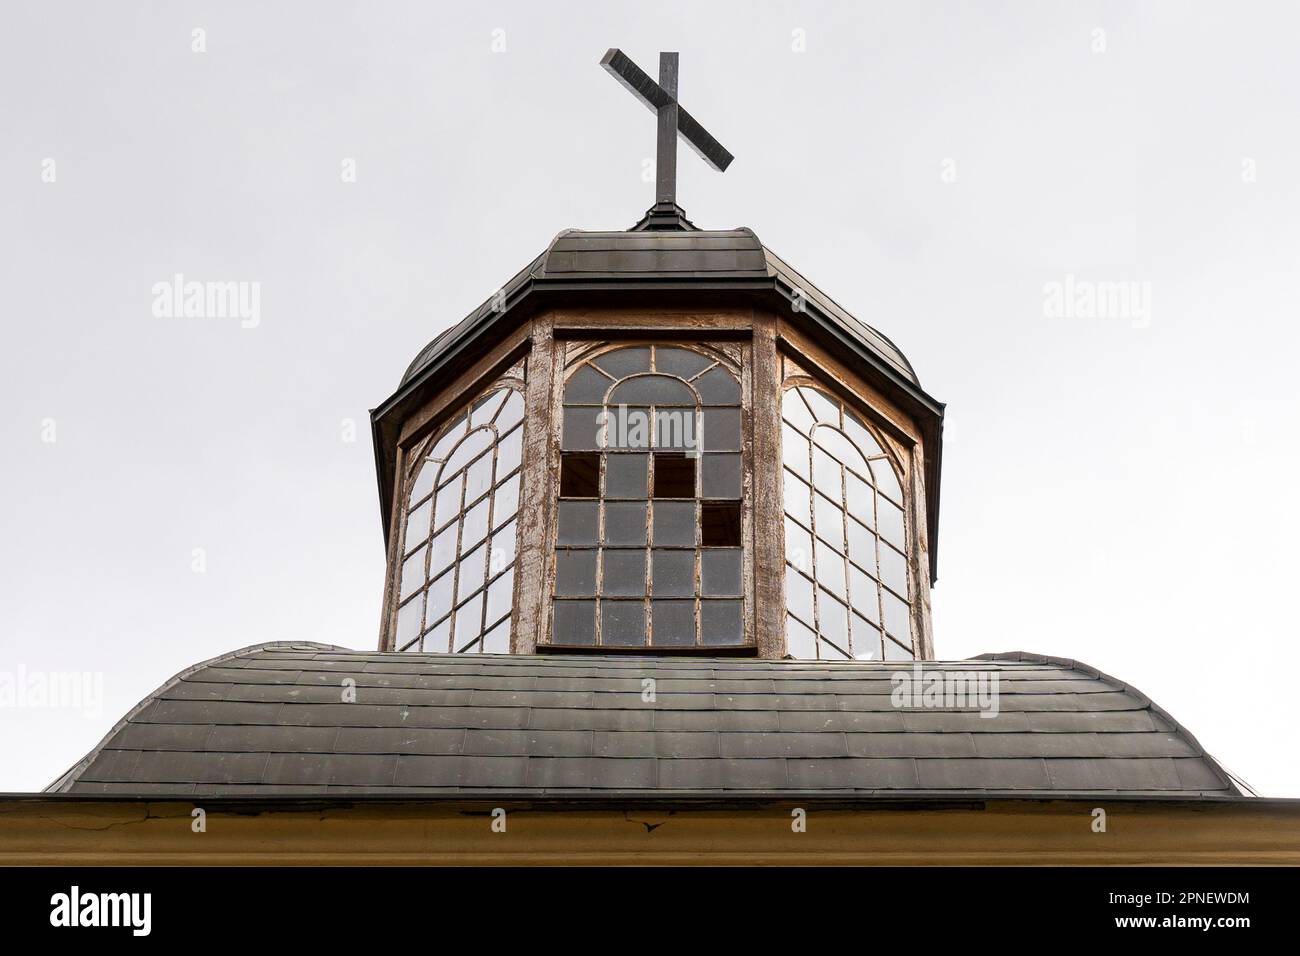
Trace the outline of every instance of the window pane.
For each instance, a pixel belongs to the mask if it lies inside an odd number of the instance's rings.
[[[877,484],[881,491],[896,501],[902,502],[902,494],[897,475],[893,468],[887,459],[879,459],[871,462],[871,467],[874,473]]]
[[[700,459],[702,471],[701,481],[703,498],[740,498],[742,487],[742,463],[740,454],[705,454]]]
[[[782,446],[782,456],[785,465],[794,470],[807,481],[810,477],[810,446],[808,441],[792,427],[787,423],[783,423]]]
[[[701,593],[710,596],[726,596],[739,595],[741,591],[742,565],[742,551],[738,549],[706,549],[701,552]]]
[[[487,549],[486,545],[481,545],[459,561],[458,569],[457,598],[458,603],[484,585],[486,579],[487,559]]]
[[[482,593],[476,595],[455,610],[454,642],[458,650],[474,639],[478,637],[482,624]]]
[[[560,495],[564,497],[597,497],[599,493],[599,477],[600,455],[588,453],[562,453],[561,459]]]
[[[837,427],[839,426],[839,406],[817,390],[802,386],[799,391],[806,401],[813,414],[819,422]]]
[[[559,544],[596,544],[598,539],[599,504],[597,501],[574,501],[564,500],[559,502],[557,538]]]
[[[621,501],[605,503],[605,543],[611,545],[642,545],[646,544],[647,524],[647,506],[645,501]]]
[[[602,413],[602,409],[593,407],[566,407],[563,411],[563,423],[562,448],[566,450],[593,450],[599,448],[598,435],[600,425],[598,418]]]
[[[870,458],[884,453],[878,443],[865,426],[852,411],[846,409],[844,416],[844,431],[866,457]]]
[[[458,527],[457,522],[452,522],[441,532],[433,537],[429,572],[432,577],[450,565],[454,559],[457,539]]]
[[[457,419],[437,441],[427,454],[427,458],[433,461],[440,462],[445,461],[457,443],[466,433],[468,425],[468,417],[463,412]]]
[[[497,450],[496,475],[497,480],[511,473],[520,465],[523,431],[522,427],[518,427],[500,439]]]
[[[425,460],[421,465],[418,472],[411,486],[409,501],[419,501],[431,491],[441,464]]]
[[[874,576],[877,572],[876,559],[876,540],[874,535],[864,527],[853,520],[848,520],[848,538],[849,556],[853,562]]]
[[[403,600],[425,584],[425,561],[427,554],[427,548],[421,548],[404,560],[401,570],[401,582],[399,599]]]
[[[652,553],[652,566],[653,594],[657,597],[689,597],[695,595],[694,572],[694,551],[674,551],[655,549]]]
[[[613,384],[613,380],[589,365],[584,365],[571,377],[564,390],[563,401],[567,404],[602,404],[606,393]]]
[[[815,660],[817,656],[815,636],[811,630],[806,627],[793,617],[787,615],[785,624],[786,646],[787,655],[799,659]]]
[[[820,448],[815,447],[812,452],[813,486],[820,492],[837,501],[841,499],[843,493],[841,485],[841,469],[839,461],[833,458]]]
[[[644,550],[604,550],[603,555],[603,573],[601,587],[601,594],[620,596],[644,596],[646,592],[646,554]]]
[[[524,403],[522,395],[514,389],[510,389],[507,399],[495,422],[499,432],[507,430],[523,419]]]
[[[816,543],[816,576],[819,583],[830,590],[842,599],[847,599],[846,583],[844,561],[842,556],[827,547],[825,543],[819,540]]]
[[[608,406],[627,405],[683,406],[695,407],[696,402],[695,397],[690,388],[678,380],[667,376],[650,374],[637,376],[620,382],[610,393],[607,402]]]
[[[720,646],[735,645],[742,642],[742,602],[737,600],[707,600],[700,603],[701,642],[707,646]]]
[[[788,389],[785,393],[782,403],[782,417],[800,431],[806,435],[810,433],[816,420],[804,400],[800,395],[798,389]]]
[[[835,642],[828,639],[823,635],[819,643],[819,655],[821,659],[828,660],[839,660],[850,659],[849,653],[845,648],[840,646]]]
[[[485,499],[466,512],[462,530],[460,547],[461,553],[466,553],[483,539],[487,532],[489,500]]]
[[[657,371],[687,379],[690,379],[712,365],[714,360],[700,353],[684,349],[658,346],[655,351],[655,366]]]
[[[783,500],[785,511],[806,527],[812,527],[811,514],[810,487],[789,471],[783,469]]]
[[[470,432],[463,442],[458,445],[444,467],[442,473],[443,480],[454,474],[492,445],[495,437],[491,429],[484,428]]]
[[[435,499],[434,528],[441,528],[450,520],[454,519],[459,514],[462,498],[463,472],[440,488]]]
[[[698,377],[693,383],[699,393],[702,403],[714,405],[739,404],[741,396],[739,383],[731,373],[719,365]]]
[[[512,568],[494,581],[488,586],[487,597],[486,620],[488,625],[495,624],[502,616],[510,614],[513,602],[513,587],[514,573]]]
[[[875,528],[874,507],[875,493],[872,487],[850,472],[846,476],[846,489],[848,509],[849,513],[869,527]]]
[[[741,546],[741,510],[739,502],[704,502],[701,506],[701,544],[706,547],[724,547]]]
[[[645,604],[641,601],[614,601],[606,600],[601,602],[601,644],[611,646],[641,646],[645,644]]]
[[[481,652],[492,654],[506,654],[510,652],[510,622],[508,618],[495,626],[483,639],[480,648]]]
[[[879,596],[877,583],[851,564],[849,569],[850,603],[856,612],[866,617],[875,624],[879,624]]]
[[[739,451],[741,447],[741,410],[737,408],[705,408],[702,412],[703,421],[702,436],[704,450]]]
[[[900,548],[904,548],[904,522],[902,510],[881,497],[877,501],[877,512],[880,535]]]
[[[496,390],[484,396],[473,403],[469,416],[471,428],[491,423],[499,411],[507,393],[507,390]]]
[[[592,360],[596,365],[616,379],[620,379],[631,374],[648,371],[650,366],[650,353],[648,347],[633,347],[613,350]]]
[[[494,526],[499,526],[513,517],[517,511],[520,482],[520,476],[517,474],[498,486],[494,492],[493,519]]]
[[[848,611],[844,604],[837,600],[827,591],[819,589],[817,593],[818,609],[818,629],[820,636],[831,640],[841,647],[847,647],[849,642]]]
[[[492,536],[491,549],[489,557],[489,576],[494,575],[500,572],[513,563],[515,557],[517,540],[517,530],[516,525],[513,521],[499,530]]]
[[[423,603],[423,596],[418,596],[399,609],[397,617],[397,623],[395,635],[395,645],[399,650],[406,644],[417,638],[420,632]]]
[[[815,531],[818,536],[842,548],[845,533],[843,512],[838,505],[833,503],[821,494],[814,494],[815,514]]]
[[[652,627],[652,645],[657,647],[670,646],[693,646],[695,642],[695,602],[691,600],[656,600],[651,603]]]
[[[430,587],[428,594],[428,606],[426,616],[426,623],[431,625],[437,622],[451,610],[453,604],[454,572],[449,570],[436,580]]]
[[[900,594],[908,594],[908,585],[906,561],[900,553],[887,544],[882,544],[879,550],[881,580],[888,586]]]
[[[429,533],[432,505],[432,501],[427,501],[410,513],[408,517],[404,541],[404,550],[408,552],[427,538]]]
[[[557,550],[556,555],[556,595],[589,596],[595,595],[597,551],[593,550]]]
[[[884,642],[884,657],[886,661],[903,660],[913,660],[914,656],[911,650],[897,643],[891,639],[886,638]]]
[[[808,575],[812,574],[812,539],[810,534],[787,516],[785,522],[785,557],[787,561]]]
[[[655,501],[653,509],[653,540],[656,545],[665,546],[690,546],[695,544],[696,520],[696,510],[694,502]]]
[[[788,565],[785,573],[786,587],[786,605],[788,610],[810,624],[814,622],[813,603],[813,590],[812,583]]]
[[[595,610],[596,606],[594,601],[556,601],[554,604],[552,641],[557,644],[568,645],[590,646],[595,644]]]
[[[654,498],[693,498],[696,493],[695,471],[696,459],[687,457],[681,453],[657,453],[654,457]]]
[[[820,425],[814,432],[814,443],[831,456],[846,465],[860,472],[865,472],[867,468],[864,457],[850,441],[840,432],[836,429]]]
[[[608,454],[606,460],[606,493],[607,497],[626,498],[643,498],[647,496],[647,485],[649,456],[645,454]]]
[[[426,633],[421,642],[421,650],[433,652],[446,653],[451,650],[450,642],[451,618],[448,617]]]
[[[905,642],[910,642],[910,618],[908,605],[887,591],[883,591],[882,596],[882,603],[884,614],[886,632]]]
[[[879,660],[881,656],[881,631],[856,614],[852,618],[852,646],[853,656],[859,660]]]

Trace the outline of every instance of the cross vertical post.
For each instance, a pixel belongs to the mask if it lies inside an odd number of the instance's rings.
[[[678,67],[679,57],[677,52],[661,52],[659,62],[659,85],[668,96],[668,102],[657,108],[656,203],[676,204],[676,180],[677,138],[679,117],[678,92]]]

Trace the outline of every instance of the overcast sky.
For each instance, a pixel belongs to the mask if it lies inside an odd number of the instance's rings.
[[[1264,795],[1300,797],[1293,678],[1300,666],[1294,600],[1300,518],[1297,385],[1300,126],[1296,121],[1298,7],[1284,3],[507,3],[10,3],[0,19],[0,274],[4,299],[0,671],[102,673],[102,709],[0,707],[0,790],[41,789],[81,756],[137,701],[185,666],[254,642],[295,638],[372,649],[377,640],[384,558],[368,420],[422,344],[484,300],[564,228],[627,228],[654,199],[641,171],[653,151],[654,119],[597,65],[606,48],[617,45],[653,74],[660,49],[681,51],[681,102],[738,158],[721,176],[682,149],[679,200],[701,227],[752,226],[767,245],[906,352],[929,392],[948,404],[934,638],[942,660],[1013,649],[1077,658],[1141,689]],[[153,287],[180,272],[188,279],[261,283],[258,321],[156,315]],[[1109,281],[1140,293],[1125,307],[1060,316],[1050,298],[1069,281],[1077,292]]]

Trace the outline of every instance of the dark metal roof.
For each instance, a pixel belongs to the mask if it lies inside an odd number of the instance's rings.
[[[802,307],[834,325],[906,383],[919,390],[920,382],[908,360],[886,336],[856,319],[764,245],[749,228],[711,231],[591,231],[567,230],[559,234],[549,247],[469,316],[434,339],[416,357],[401,380],[406,384],[447,351],[532,288],[580,288],[591,291],[606,283],[626,290],[639,283],[643,288],[715,289],[728,288],[775,291],[791,302],[802,292]]]
[[[273,643],[246,648],[187,669],[140,703],[85,758],[48,789],[58,792],[155,795],[441,794],[497,792],[536,797],[602,793],[674,795],[820,793],[882,796],[1112,795],[1193,798],[1240,795],[1239,789],[1188,733],[1135,689],[1074,661],[1019,654],[952,663],[926,662],[924,670],[985,670],[998,674],[1000,714],[991,720],[970,709],[898,709],[891,704],[891,676],[909,665],[651,657],[493,656],[359,652],[313,643]],[[342,703],[344,681],[355,680],[356,702]],[[655,701],[642,700],[644,678],[655,679]]]

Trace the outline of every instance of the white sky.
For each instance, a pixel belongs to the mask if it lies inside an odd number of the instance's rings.
[[[6,3],[0,49],[0,274],[6,306],[0,373],[4,516],[0,545],[0,670],[102,672],[103,711],[0,707],[0,791],[40,789],[82,756],[129,707],[184,666],[257,641],[298,638],[368,649],[376,644],[384,560],[367,411],[390,394],[417,349],[484,299],[564,228],[626,228],[653,200],[641,163],[653,153],[654,120],[596,64],[615,45],[654,73],[659,49],[681,51],[681,101],[738,159],[723,176],[681,150],[679,199],[700,226],[745,226],[854,313],[898,342],[933,395],[948,403],[935,640],[941,659],[1014,648],[1080,659],[1142,689],[1263,794],[1300,796],[1291,678],[1300,666],[1291,600],[1300,514],[1297,504],[1296,271],[1300,239],[1300,131],[1295,112],[1300,8],[1284,3],[660,3],[648,4]],[[179,272],[192,279],[261,282],[261,320],[155,318],[150,286]],[[1080,280],[1149,282],[1151,321],[1045,317],[1044,282]],[[340,182],[343,158],[357,159],[357,183]],[[191,53],[192,28],[206,29],[207,53]],[[357,421],[357,441],[341,441],[342,420]],[[193,549],[205,549],[207,573],[192,572]],[[55,160],[56,182],[41,182],[44,159]]]

